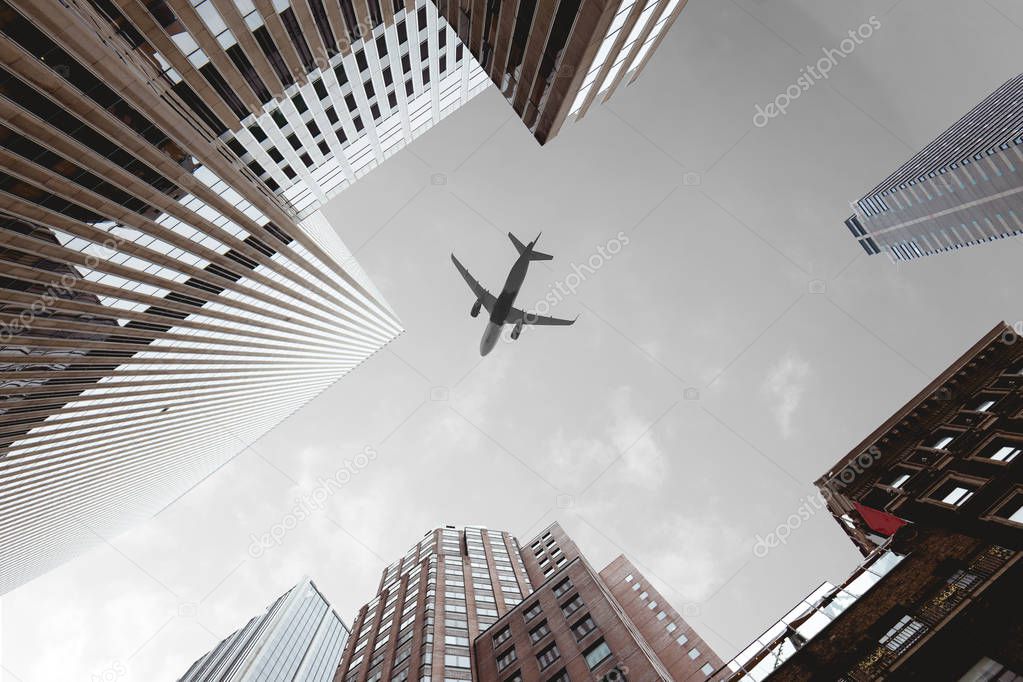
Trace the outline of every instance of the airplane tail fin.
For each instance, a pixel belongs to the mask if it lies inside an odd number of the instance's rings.
[[[531,249],[531,247],[524,244],[510,232],[507,234],[521,256],[527,249]],[[533,250],[530,250],[529,257],[531,261],[552,260],[553,256]]]

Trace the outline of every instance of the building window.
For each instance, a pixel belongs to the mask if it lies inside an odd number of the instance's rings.
[[[947,446],[953,442],[954,438],[953,436],[946,435],[940,437],[932,443],[931,448],[934,449],[943,450],[947,448]]]
[[[989,399],[982,399],[976,403],[972,409],[976,412],[988,412],[990,408],[994,406],[996,401]]]
[[[517,660],[517,654],[514,646],[512,648],[503,653],[498,655],[496,660],[496,664],[499,671],[503,671],[505,669]]]
[[[659,621],[662,621],[666,619],[666,612],[662,610],[656,616]]]
[[[448,653],[444,655],[444,668],[464,668],[468,669],[470,667],[469,656],[465,656],[452,653]],[[515,654],[515,649],[511,649],[511,653]]]
[[[536,656],[540,669],[544,670],[560,657],[560,652],[555,643],[552,643]]]
[[[510,631],[510,627],[507,626],[493,636],[493,645],[496,647],[508,640],[511,635]]]
[[[1009,463],[1016,459],[1023,450],[1021,446],[1012,442],[1000,439],[991,443],[982,450],[979,456],[982,458],[1003,463]]]
[[[714,667],[708,663],[701,667],[700,671],[703,675],[708,676],[714,672]]]
[[[566,594],[572,588],[572,584],[570,580],[566,578],[553,588],[553,591],[555,598],[560,598]]]
[[[612,653],[609,647],[602,638],[592,646],[587,649],[584,653],[584,657],[590,670],[595,669],[601,663],[611,656]]]
[[[641,586],[641,584],[637,582],[632,585],[632,590],[635,591],[639,590]]]
[[[629,574],[625,577],[624,582],[628,583],[632,582],[634,578],[632,574]]]
[[[948,479],[936,488],[929,496],[932,500],[956,507],[960,507],[972,497],[977,487],[955,479]]]
[[[677,629],[677,625],[675,623],[671,622],[666,625],[666,629],[668,633],[672,633],[673,632]]]
[[[1015,682],[1023,678],[1023,677],[996,661],[988,657],[982,657],[960,680],[995,680],[1009,682]]]
[[[550,682],[571,682],[571,679],[567,673],[567,672],[564,668],[560,670],[547,681]]]
[[[1023,491],[1017,490],[1011,494],[1009,498],[999,506],[993,514],[997,518],[1017,524],[1023,525]]]
[[[531,642],[535,644],[537,643],[545,637],[550,634],[551,631],[546,620],[545,620],[538,625],[538,626],[531,630],[529,634]]]
[[[904,615],[879,641],[879,643],[892,651],[897,651],[911,644],[925,631],[927,626],[909,615]]]
[[[644,591],[639,595],[640,599],[645,601],[648,597],[648,592]]]
[[[583,602],[579,595],[575,595],[572,599],[565,603],[561,608],[566,618],[583,606]]]
[[[543,611],[539,603],[540,602],[536,602],[527,608],[523,615],[525,620],[528,621],[539,615]]]
[[[587,615],[586,616],[571,626],[571,628],[577,640],[581,640],[584,638],[596,629],[596,625],[591,616]]]
[[[676,641],[679,645],[683,645],[687,643],[688,639],[688,637],[684,634],[680,634]]]
[[[694,647],[688,653],[688,657],[693,660],[696,660],[700,655],[700,651]]]
[[[887,486],[896,489],[900,489],[910,478],[910,473],[900,470],[896,470],[892,478],[888,481]]]

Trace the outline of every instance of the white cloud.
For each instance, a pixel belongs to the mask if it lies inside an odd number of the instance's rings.
[[[769,369],[761,390],[773,403],[772,409],[780,431],[785,438],[792,436],[792,426],[793,418],[801,403],[811,372],[810,364],[790,352]]]
[[[651,421],[657,417],[638,414],[634,407],[631,388],[623,386],[615,389],[608,402],[608,411],[599,421],[606,426],[594,436],[568,436],[563,428],[558,430],[548,445],[549,459],[556,481],[579,481],[580,472],[589,472],[583,476],[588,480],[595,476],[611,463],[615,461],[613,474],[618,480],[650,489],[658,488],[667,467],[667,458],[651,428]]]

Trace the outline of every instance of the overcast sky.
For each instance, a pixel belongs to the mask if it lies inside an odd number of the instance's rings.
[[[882,256],[866,257],[841,223],[855,200],[1023,65],[1023,8],[1010,0],[691,0],[641,79],[541,149],[495,90],[488,91],[333,201],[326,213],[409,331],[154,519],[2,598],[2,682],[93,680],[173,681],[197,658],[303,576],[310,575],[346,621],[374,594],[381,570],[435,526],[477,524],[512,531],[523,541],[557,519],[599,568],[622,552],[641,567],[723,659],[729,658],[824,580],[841,581],[859,557],[833,519],[819,511],[792,531],[787,543],[758,558],[753,546],[803,505],[818,477],[997,322],[1021,320],[1018,273],[1023,240],[1009,240],[897,266]],[[543,230],[539,247],[556,260],[534,265],[519,299],[522,308],[575,284],[551,314],[582,317],[574,328],[534,328],[481,361],[477,349],[485,321],[468,317],[473,298],[448,259],[452,250],[491,291],[499,289],[516,254],[505,232],[530,239]],[[780,116],[758,129],[753,114],[874,15],[881,26]],[[329,499],[270,548],[253,548],[253,539],[284,522],[300,497],[318,495]],[[322,485],[362,451],[373,457],[340,488]],[[578,278],[569,274],[592,259],[599,267]]]

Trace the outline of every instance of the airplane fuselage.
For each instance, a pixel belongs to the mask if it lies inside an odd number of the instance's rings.
[[[480,344],[480,353],[485,357],[495,346],[500,337],[501,330],[506,321],[527,274],[530,260],[530,249],[526,249],[519,257],[513,265],[506,280],[504,287],[496,300]]]

